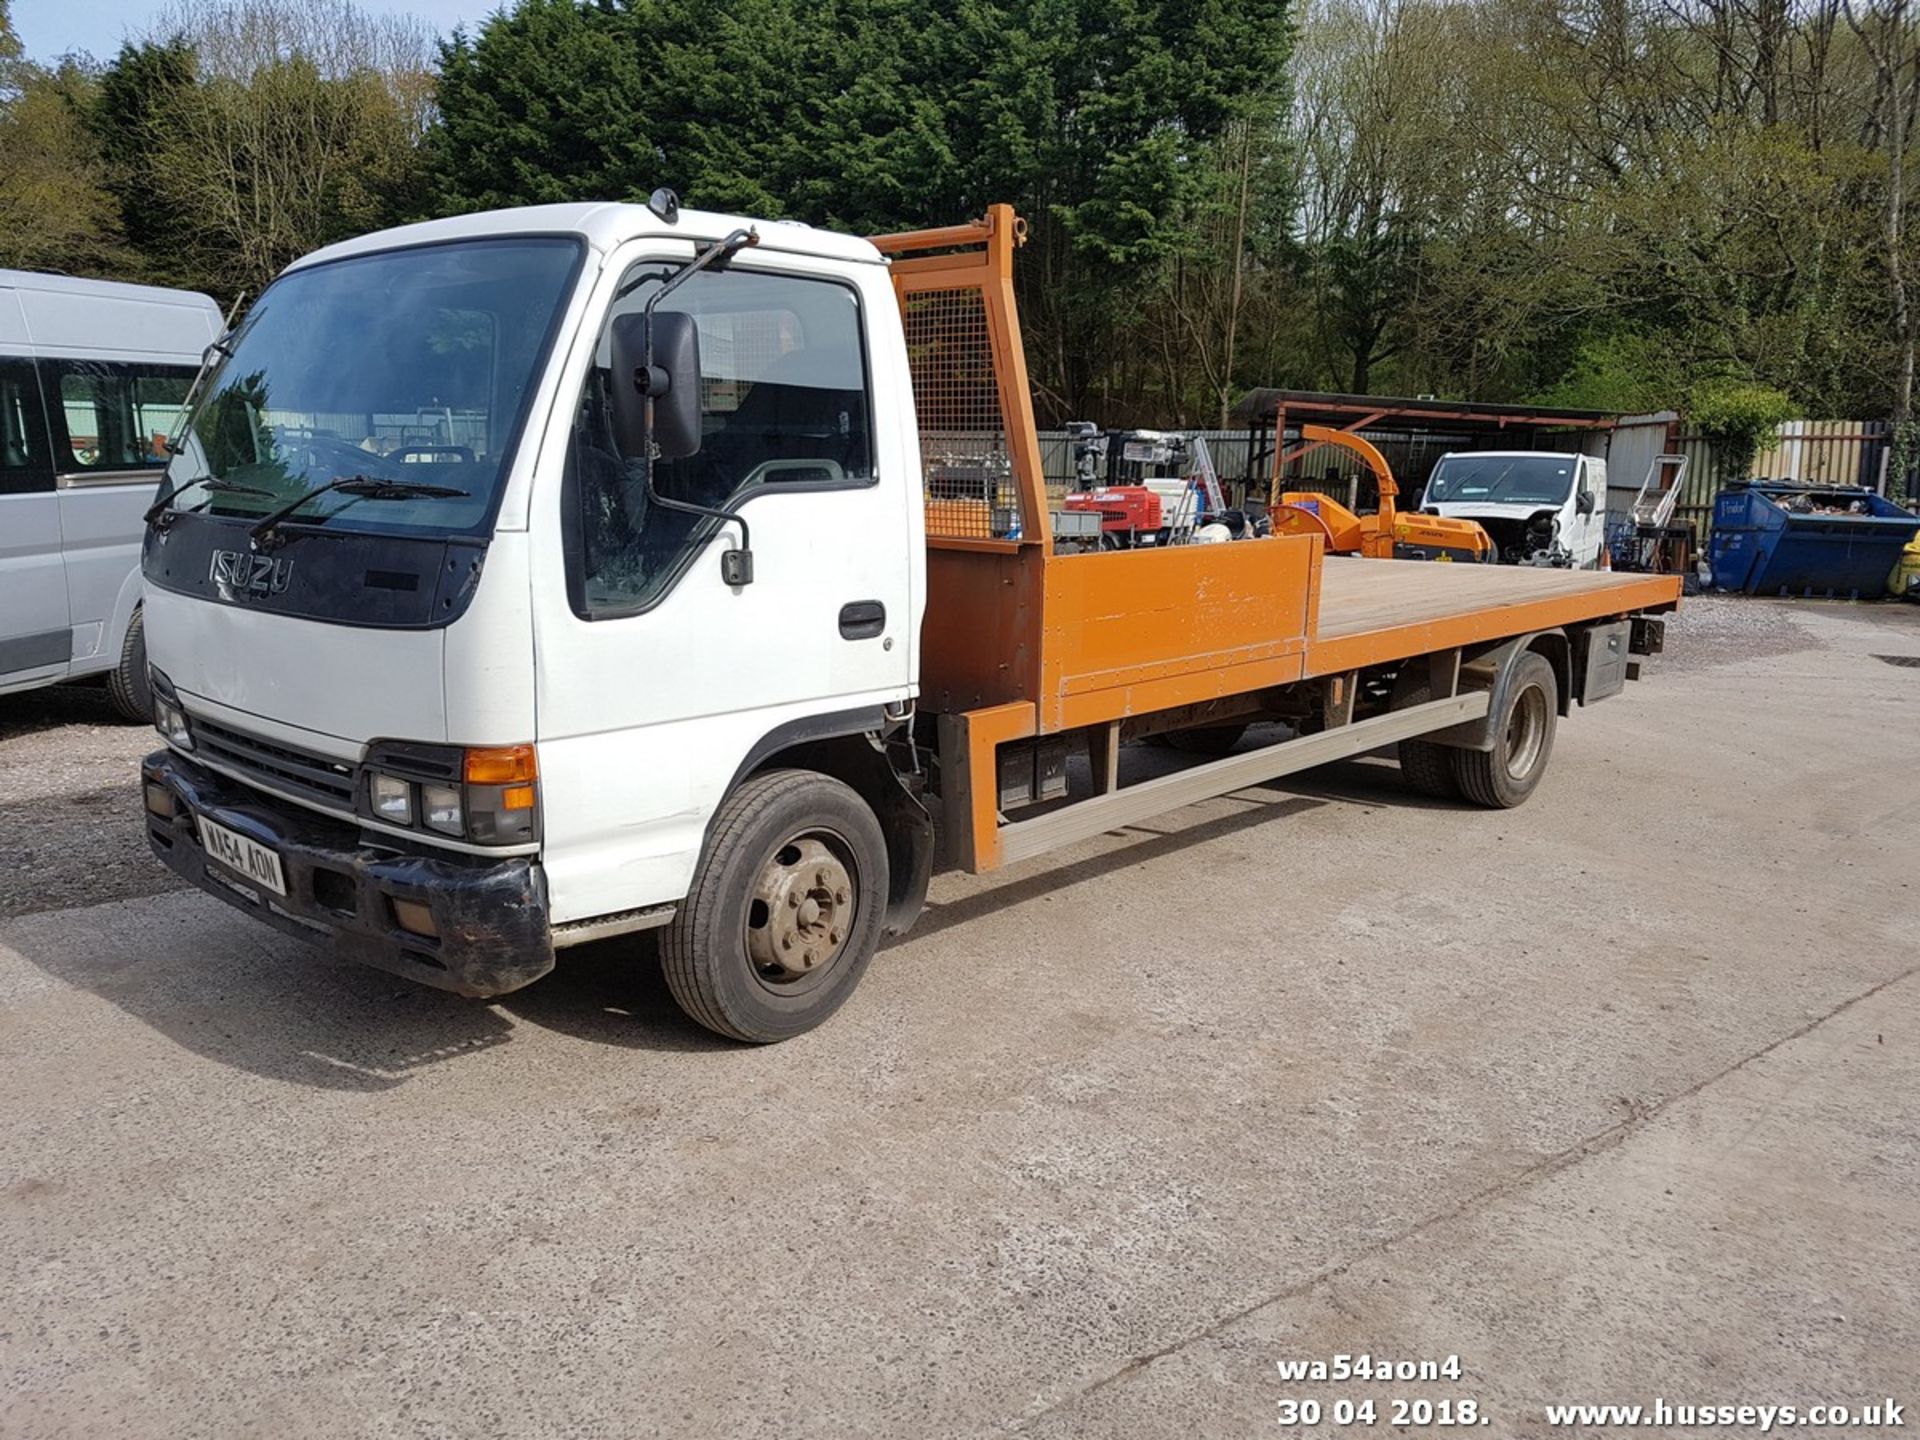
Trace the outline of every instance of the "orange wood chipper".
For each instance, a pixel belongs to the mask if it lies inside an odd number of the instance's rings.
[[[1375,477],[1379,498],[1378,512],[1360,516],[1322,492],[1286,491],[1268,513],[1273,534],[1323,536],[1329,554],[1359,554],[1364,557],[1494,562],[1498,551],[1486,531],[1477,522],[1397,510],[1398,487],[1385,456],[1367,440],[1351,432],[1310,424],[1301,427],[1302,439],[1309,445],[1330,444],[1358,455]]]

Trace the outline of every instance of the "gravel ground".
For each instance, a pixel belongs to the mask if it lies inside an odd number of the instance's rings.
[[[1735,661],[1785,655],[1810,648],[1819,642],[1794,616],[1800,602],[1713,595],[1688,599],[1669,623],[1667,649],[1658,664],[1663,674],[1692,672]]]
[[[172,874],[152,859],[144,835],[138,798],[138,763],[159,742],[149,726],[124,723],[113,714],[102,688],[75,684],[0,697],[0,918],[158,893],[179,886]]]

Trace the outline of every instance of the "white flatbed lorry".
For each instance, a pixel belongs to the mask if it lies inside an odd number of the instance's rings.
[[[152,848],[175,872],[282,932],[433,986],[484,997],[533,983],[568,945],[658,928],[671,991],[699,1024],[746,1041],[777,1041],[817,1025],[844,1001],[883,939],[912,925],[936,865],[987,871],[1211,795],[1396,743],[1413,784],[1490,807],[1518,804],[1540,783],[1558,717],[1617,692],[1659,642],[1677,579],[1328,557],[1312,535],[1117,552],[1055,553],[1010,279],[1021,226],[1005,206],[974,224],[870,240],[658,205],[551,206],[438,220],[333,245],[291,266],[222,346],[145,539],[146,616],[162,748],[143,765]],[[1220,756],[1163,778],[1122,785],[1118,753],[1128,738],[1165,734]],[[1285,719],[1292,739],[1233,751],[1248,722]]]

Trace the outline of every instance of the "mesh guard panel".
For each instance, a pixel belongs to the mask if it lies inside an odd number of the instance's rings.
[[[933,538],[1020,539],[1020,497],[1014,478],[993,357],[984,296],[976,287],[923,290],[904,297],[904,325],[920,433],[927,534]]]

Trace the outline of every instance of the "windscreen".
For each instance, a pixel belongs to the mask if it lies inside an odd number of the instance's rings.
[[[475,241],[375,253],[296,271],[278,280],[256,304],[206,385],[169,472],[172,508],[218,515],[261,516],[328,482],[360,479],[417,483],[460,494],[370,496],[339,491],[313,497],[287,523],[325,523],[328,529],[440,534],[474,532],[487,526],[543,359],[581,253],[579,241],[542,237]]]
[[[1436,466],[1425,489],[1424,503],[1488,503],[1557,505],[1565,502],[1571,490],[1577,458],[1564,455],[1466,455],[1445,456]]]

